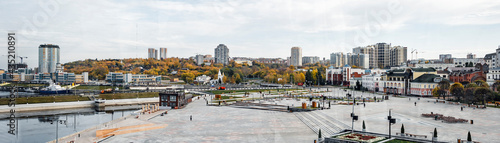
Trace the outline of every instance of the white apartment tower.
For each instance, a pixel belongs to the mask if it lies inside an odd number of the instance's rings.
[[[302,49],[299,47],[292,47],[291,50],[290,65],[292,65],[296,67],[298,66],[302,66]]]
[[[167,58],[167,48],[160,48],[160,53],[159,54],[161,60],[162,58],[162,60]]]
[[[57,65],[60,64],[60,49],[58,45],[47,44],[43,44],[39,46],[39,60],[38,73],[55,73],[56,71]]]
[[[158,59],[158,50],[157,50],[153,48],[148,48],[148,58]]]
[[[229,63],[229,50],[226,45],[222,44],[219,44],[215,50],[214,59],[215,57],[215,63],[220,63],[224,65],[228,65]]]

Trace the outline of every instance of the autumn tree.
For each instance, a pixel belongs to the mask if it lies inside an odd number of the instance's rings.
[[[457,99],[457,101],[461,101],[461,99],[464,95],[465,90],[463,85],[461,83],[455,82],[455,83],[451,85],[450,90],[451,95]]]

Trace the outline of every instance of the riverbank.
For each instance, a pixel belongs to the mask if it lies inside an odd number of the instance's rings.
[[[17,103],[15,107],[10,107],[7,105],[0,105],[0,113],[6,113],[10,112],[10,109],[15,109],[16,112],[41,111],[46,110],[69,109],[72,108],[89,108],[93,107],[94,101],[79,101],[75,102],[62,102],[50,103],[28,104],[18,104]],[[135,105],[151,103],[155,103],[159,102],[159,98],[136,98],[132,99],[119,99],[105,100],[105,105],[108,106]]]
[[[59,95],[55,96],[37,95],[40,97],[20,97],[16,98],[16,104],[25,104],[30,103],[28,104],[39,103],[67,102],[84,101],[90,101],[90,98],[88,97],[77,95]],[[107,100],[122,99],[126,99],[145,98],[149,98],[158,97],[159,93],[157,92],[143,92],[139,93],[115,93],[101,94],[95,97],[98,98]],[[10,99],[8,98],[0,98],[0,105],[7,105]]]

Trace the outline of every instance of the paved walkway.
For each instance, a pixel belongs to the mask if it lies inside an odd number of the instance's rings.
[[[199,142],[311,142],[318,136],[292,114],[284,112],[243,109],[228,107],[206,106],[204,100],[196,100],[183,109],[169,111],[168,115],[154,118],[149,122],[160,124],[166,123],[169,126],[161,129],[120,135],[111,138],[106,142]],[[188,117],[193,116],[193,121]]]
[[[160,117],[161,113],[163,113],[167,110],[161,110],[154,113],[148,114],[136,115],[132,115],[120,118],[85,130],[59,139],[59,142],[67,142],[74,141],[77,143],[81,142],[82,143],[86,143],[95,142],[102,138],[96,138],[96,131],[100,130],[113,129],[119,129],[113,134],[125,134],[150,130],[159,129],[156,127],[163,127],[161,128],[168,126],[165,124],[154,122],[149,121],[155,118]],[[149,125],[154,123],[154,126]],[[150,127],[146,127],[147,124]],[[139,116],[139,118],[136,117]],[[51,141],[54,142],[56,141]]]

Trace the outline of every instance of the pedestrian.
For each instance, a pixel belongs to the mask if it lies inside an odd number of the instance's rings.
[[[415,103],[415,107],[417,103],[415,101],[414,105]]]
[[[190,121],[192,121],[192,115],[190,115]]]
[[[461,111],[463,111],[463,105],[461,108]]]
[[[364,103],[364,107],[366,107],[366,103]]]

